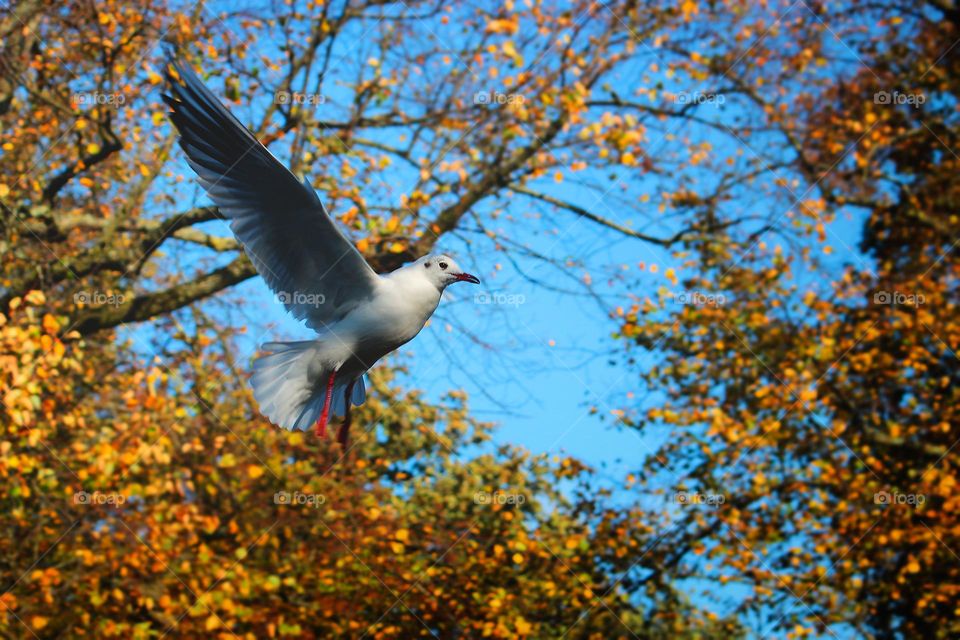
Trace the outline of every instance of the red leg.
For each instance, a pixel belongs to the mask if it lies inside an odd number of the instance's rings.
[[[351,398],[352,392],[355,382],[355,380],[349,383],[346,389],[345,394],[346,406],[344,419],[338,431],[338,441],[344,451],[347,448],[348,434],[351,424]]]
[[[328,380],[324,404],[321,414],[316,424],[316,434],[320,437],[326,437],[326,428],[333,390],[336,372],[334,370],[330,375]]]

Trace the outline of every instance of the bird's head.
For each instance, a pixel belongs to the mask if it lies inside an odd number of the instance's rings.
[[[447,286],[456,282],[468,282],[479,285],[480,280],[475,276],[465,272],[451,257],[445,254],[432,254],[423,257],[417,261],[416,266],[438,289],[442,290]]]

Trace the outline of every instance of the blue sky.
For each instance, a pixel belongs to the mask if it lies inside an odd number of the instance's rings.
[[[615,490],[614,500],[635,500],[638,496],[623,491],[621,481],[670,435],[668,431],[641,433],[616,426],[612,409],[642,410],[658,400],[656,392],[647,395],[639,381],[643,371],[656,360],[656,354],[630,351],[636,361],[628,365],[623,343],[611,337],[619,325],[609,312],[645,296],[656,297],[659,287],[682,291],[668,282],[663,273],[682,264],[665,249],[631,239],[570,214],[515,197],[505,207],[510,220],[500,223],[513,240],[550,256],[561,268],[523,260],[521,273],[505,255],[461,236],[445,235],[436,248],[457,254],[464,266],[481,277],[482,285],[457,284],[449,289],[438,313],[421,335],[394,355],[409,366],[406,385],[421,388],[436,402],[451,388],[467,391],[474,416],[499,423],[494,442],[520,445],[535,453],[575,455],[597,469],[599,482]],[[559,186],[546,178],[549,193],[644,232],[666,237],[677,231],[676,221],[661,218],[654,203],[636,210],[621,206],[623,197],[636,204],[640,195],[654,193],[663,186],[628,169],[615,170],[617,181],[606,183],[610,170],[587,170],[578,176],[612,187],[603,197],[569,179]],[[245,305],[229,315],[249,326],[237,361],[249,362],[263,341],[309,339],[313,333],[286,315],[260,278],[236,286],[230,300],[245,300]],[[861,263],[856,249],[862,223],[857,211],[843,212],[827,231],[833,254],[816,253],[820,262],[813,271],[796,270],[797,285],[824,290],[846,262]],[[748,162],[771,141],[759,136],[747,142],[699,127],[671,121],[659,128],[655,122],[648,132],[647,147],[652,154],[677,152],[670,136],[679,134],[710,142],[715,156],[731,155]],[[777,216],[803,194],[771,187],[771,174],[749,189],[743,188],[730,208]],[[626,66],[614,80],[625,96],[650,77],[647,60]],[[745,115],[732,100],[722,107],[702,105],[697,115],[719,121],[732,121]],[[399,167],[389,177],[393,186],[377,185],[395,202],[416,179]],[[553,291],[552,287],[566,288],[589,273],[599,298]],[[179,172],[188,178],[183,206],[209,202],[195,185],[190,170],[180,161]],[[258,120],[268,96],[234,109],[242,121]],[[691,174],[703,190],[715,176],[706,170]],[[335,85],[328,82],[331,114],[336,112],[339,95]],[[674,80],[674,90],[693,92],[707,88]],[[206,228],[222,235],[230,234],[224,222],[207,223]],[[486,217],[494,204],[482,201],[475,210]],[[366,59],[367,51],[355,51],[349,64]],[[726,587],[721,596],[736,599],[735,588]],[[209,81],[214,91],[220,94],[220,78]],[[189,264],[190,252],[179,255],[182,264]],[[526,276],[533,276],[544,284],[530,283]],[[170,186],[159,180],[157,188]]]
[[[520,261],[525,272],[548,286],[530,284],[505,255],[461,236],[446,235],[436,247],[457,254],[462,264],[479,275],[483,284],[451,286],[436,317],[419,337],[401,349],[399,357],[411,366],[407,384],[424,389],[435,400],[452,388],[466,389],[475,415],[500,423],[496,440],[522,445],[537,453],[571,453],[600,468],[613,482],[636,468],[666,434],[639,435],[631,430],[615,427],[611,409],[639,409],[657,401],[655,395],[639,397],[639,375],[657,356],[633,351],[638,360],[627,368],[623,343],[610,338],[618,327],[608,311],[646,296],[656,297],[658,288],[680,291],[663,277],[666,268],[675,267],[682,279],[680,264],[666,249],[621,235],[570,214],[514,196],[505,206],[498,229],[514,241],[551,257],[558,264],[573,260],[564,272],[530,261]],[[533,186],[630,227],[665,238],[678,230],[676,218],[668,218],[656,211],[656,194],[664,188],[663,180],[624,168],[586,169],[559,185],[547,176]],[[734,156],[741,162],[752,162],[773,138],[736,139],[699,125],[671,120],[664,123],[651,122],[644,148],[653,156],[683,154],[678,136],[711,143],[713,157]],[[289,318],[258,277],[235,290],[250,306],[250,330],[242,356],[253,357],[257,344],[272,339],[308,339],[312,332]],[[645,83],[661,83],[670,90],[692,95],[712,88],[650,67],[663,59],[653,48],[608,78],[621,94],[630,96]],[[821,287],[830,283],[823,277],[854,257],[860,224],[853,213],[829,226],[833,256],[818,256],[823,262],[817,273],[796,272],[802,286]],[[770,173],[730,204],[731,215],[753,209],[760,215],[780,215],[803,193],[770,185],[775,175]],[[346,77],[375,52],[360,26],[354,34],[344,34],[342,49],[333,54]],[[417,180],[412,169],[395,163],[379,184],[372,185],[377,200],[398,201]],[[715,122],[732,123],[749,116],[732,98],[721,105],[703,104],[696,115]],[[325,117],[336,118],[353,94],[338,85],[336,74],[325,82],[326,104],[319,106]],[[258,121],[271,96],[263,96],[232,108],[243,121]],[[549,288],[567,288],[588,273],[602,303],[582,294],[560,294]],[[190,204],[205,204],[209,201],[194,184],[191,171],[181,162],[181,173],[188,177]],[[704,192],[715,178],[707,168],[689,175]],[[222,95],[221,69],[211,68],[210,88]],[[255,53],[276,53],[277,43],[266,39],[253,48]],[[572,178],[609,188],[605,194],[579,186]],[[230,234],[224,222],[211,222],[206,228],[224,236]],[[474,209],[485,218],[497,204],[483,201]],[[646,207],[635,208],[641,193],[654,196]],[[480,304],[476,296],[486,296],[503,304]],[[844,50],[838,43],[831,43],[839,56]],[[387,131],[384,141],[395,143]]]

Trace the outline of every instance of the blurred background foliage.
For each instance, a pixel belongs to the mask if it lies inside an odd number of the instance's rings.
[[[957,487],[957,288],[960,10],[951,2],[521,2],[280,2],[261,4],[25,0],[0,8],[0,588],[0,632],[7,637],[300,637],[443,638],[954,637],[960,630],[960,529]],[[249,335],[229,311],[244,303],[233,287],[256,274],[215,212],[198,196],[160,102],[163,41],[173,43],[270,149],[313,184],[373,266],[385,271],[430,250],[441,236],[458,238],[472,264],[550,269],[533,283],[594,301],[607,319],[588,331],[610,335],[610,364],[634,381],[633,402],[614,408],[615,426],[654,444],[615,491],[600,487],[598,471],[573,457],[541,455],[491,441],[492,425],[474,418],[463,390],[436,400],[402,382],[407,361],[394,357],[374,372],[351,449],[272,428],[256,411],[235,344]],[[583,235],[613,233],[638,247],[632,270],[563,247],[560,232],[576,221]],[[680,495],[723,497],[714,507],[675,500]],[[669,256],[662,269],[640,257],[653,248]]]

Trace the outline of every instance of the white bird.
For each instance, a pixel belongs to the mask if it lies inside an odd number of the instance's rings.
[[[455,282],[479,283],[478,277],[464,272],[451,257],[442,254],[425,256],[386,275],[378,275],[337,226],[308,182],[301,182],[234,117],[190,69],[170,56],[167,76],[171,95],[162,97],[171,109],[170,117],[180,134],[180,145],[205,189],[229,223],[256,269],[289,312],[319,334],[315,340],[265,343],[261,348],[268,353],[254,361],[253,390],[261,412],[275,424],[289,430],[305,430],[315,423],[318,435],[325,436],[329,415],[344,417],[337,439],[345,448],[350,422],[350,408],[365,402],[364,375],[378,360],[416,336],[437,308],[444,288]]]

